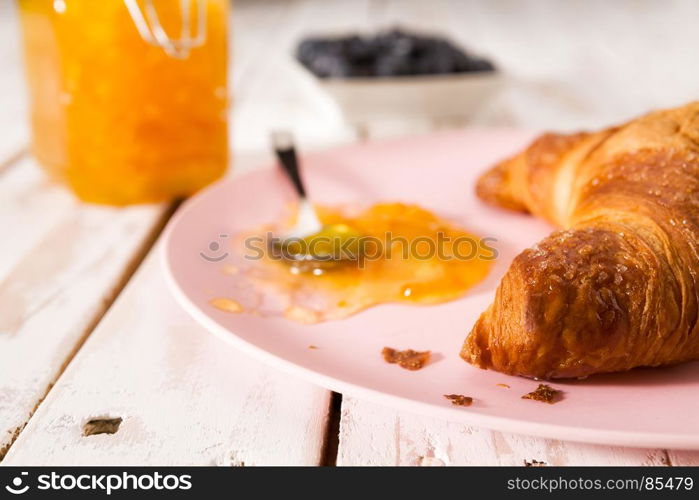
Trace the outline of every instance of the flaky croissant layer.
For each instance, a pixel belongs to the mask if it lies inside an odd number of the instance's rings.
[[[478,196],[493,205],[533,213],[562,228],[515,258],[497,290],[493,304],[482,314],[462,347],[461,357],[473,364],[507,373],[540,378],[584,377],[596,373],[623,371],[642,366],[661,366],[699,359],[699,101],[676,109],[654,112],[621,126],[599,132],[568,135],[546,134],[535,141],[523,153],[499,164],[482,176],[477,185]]]

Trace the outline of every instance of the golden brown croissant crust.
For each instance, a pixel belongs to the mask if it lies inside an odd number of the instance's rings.
[[[568,135],[547,134],[539,138],[522,153],[494,167],[480,178],[476,191],[483,200],[505,208],[528,211],[566,229],[556,231],[515,258],[497,290],[493,304],[479,317],[460,354],[468,362],[507,373],[540,378],[584,377],[596,373],[620,371],[642,366],[661,366],[699,359],[699,101],[680,108],[654,112],[618,127],[599,132]]]

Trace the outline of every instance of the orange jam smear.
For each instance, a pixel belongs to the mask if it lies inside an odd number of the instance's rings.
[[[212,306],[222,311],[232,313],[239,313],[244,311],[243,305],[236,301],[232,299],[228,298],[216,298],[209,301]]]
[[[288,298],[283,314],[287,318],[304,323],[313,323],[346,317],[372,306],[384,303],[434,304],[456,299],[486,277],[494,261],[495,250],[477,236],[462,229],[426,210],[414,205],[398,203],[380,203],[351,216],[339,209],[321,206],[316,208],[323,224],[346,224],[361,234],[381,243],[379,253],[325,270],[299,272],[285,262],[267,258],[262,261],[266,272],[258,273],[257,282]]]

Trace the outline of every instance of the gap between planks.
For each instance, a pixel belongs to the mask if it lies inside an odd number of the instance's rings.
[[[20,163],[23,158],[28,155],[28,149],[25,147],[21,147],[2,161],[0,161],[0,174],[6,172],[7,170]]]
[[[339,447],[341,419],[342,403],[343,395],[336,392],[332,392],[329,407],[322,456],[320,466],[336,466],[337,462]]]

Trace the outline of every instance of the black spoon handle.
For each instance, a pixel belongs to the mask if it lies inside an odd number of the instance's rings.
[[[306,199],[306,192],[299,170],[299,163],[294,145],[293,138],[289,132],[276,132],[272,134],[272,141],[279,164],[283,171],[287,174],[300,198]]]

